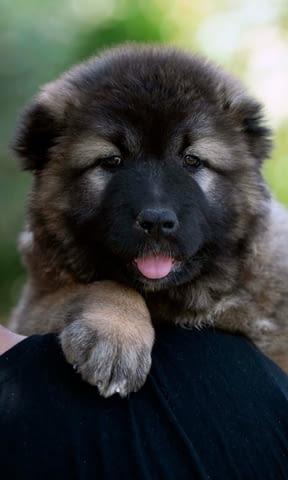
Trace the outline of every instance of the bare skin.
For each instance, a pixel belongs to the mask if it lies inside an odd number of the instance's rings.
[[[0,355],[1,355],[20,342],[26,338],[25,336],[14,333],[7,329],[1,325],[0,326]]]

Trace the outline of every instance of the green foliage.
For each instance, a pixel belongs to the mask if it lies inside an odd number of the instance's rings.
[[[288,122],[285,122],[276,132],[274,141],[275,147],[270,160],[266,162],[265,169],[265,176],[271,188],[274,193],[276,198],[286,205],[288,205],[288,185],[287,181],[288,177],[288,134],[287,136],[288,128]]]
[[[155,42],[160,43],[168,39],[164,36],[160,27],[161,9],[157,8],[150,0],[143,4],[131,0],[126,2],[125,9],[119,12],[119,16],[109,18],[96,28],[91,25],[86,29],[79,32],[77,43],[75,46],[74,53],[77,58],[85,58],[90,55],[94,54],[97,50],[109,47],[118,44],[126,42]]]

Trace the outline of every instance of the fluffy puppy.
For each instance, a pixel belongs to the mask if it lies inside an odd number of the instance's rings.
[[[27,210],[27,225],[19,243],[29,277],[11,324],[19,333],[58,332],[68,361],[77,366],[84,379],[98,386],[101,395],[108,396],[116,392],[123,396],[140,388],[149,372],[154,334],[152,323],[171,322],[191,327],[214,327],[246,335],[263,350],[283,366],[287,365],[288,299],[287,212],[271,198],[261,172],[262,162],[270,153],[270,132],[262,123],[260,106],[245,91],[239,82],[202,58],[171,48],[152,46],[130,45],[109,50],[74,68],[54,82],[46,85],[27,107],[20,119],[14,142],[14,149],[20,157],[22,168],[33,173],[34,179]]]

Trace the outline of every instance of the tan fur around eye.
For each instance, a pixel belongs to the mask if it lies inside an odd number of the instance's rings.
[[[102,138],[97,136],[93,137],[92,136],[76,140],[78,141],[73,145],[71,149],[71,162],[70,164],[73,168],[74,164],[77,168],[86,168],[93,164],[97,162],[97,158],[98,159],[112,155],[119,155],[120,153],[117,147],[110,142]]]
[[[193,153],[200,157],[201,159],[206,161],[209,166],[225,171],[230,171],[239,165],[239,157],[241,154],[241,161],[242,165],[246,162],[251,163],[251,158],[245,152],[244,147],[241,143],[241,153],[239,150],[238,152],[239,146],[235,147],[234,149],[229,146],[225,144],[225,142],[213,137],[204,137],[198,140],[184,153],[188,154]]]

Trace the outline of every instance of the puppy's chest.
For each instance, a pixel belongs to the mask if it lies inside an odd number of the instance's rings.
[[[163,323],[172,323],[190,327],[194,326],[198,327],[213,326],[222,328],[229,331],[244,331],[258,329],[259,320],[265,318],[271,318],[275,322],[274,302],[269,298],[270,302],[259,302],[259,298],[254,296],[250,292],[243,288],[236,291],[232,290],[221,295],[206,289],[195,289],[184,287],[173,290],[151,294],[146,297],[146,301],[154,324]]]
[[[206,321],[207,324],[208,313],[213,311],[217,302],[215,300],[207,291],[202,290],[194,291],[184,286],[175,289],[151,294],[148,294],[145,298],[154,324],[163,323],[171,323],[185,325],[197,325]]]

